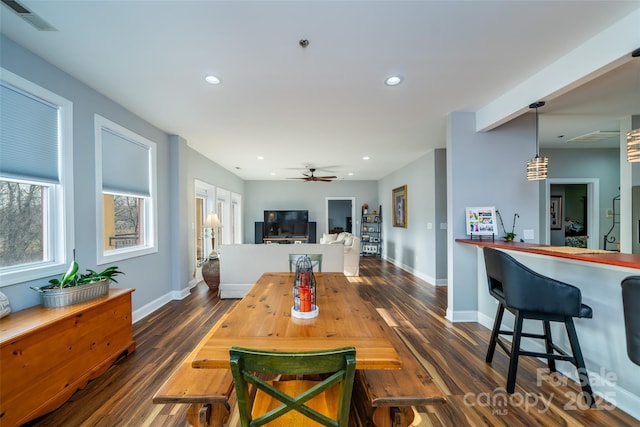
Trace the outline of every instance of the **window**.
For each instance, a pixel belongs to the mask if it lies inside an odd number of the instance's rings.
[[[156,181],[156,144],[137,134],[100,116],[95,116],[96,160],[97,204],[97,217],[98,264],[106,263],[150,253],[157,252],[156,238],[157,234],[155,193]]]
[[[57,274],[65,270],[72,256],[73,244],[73,209],[72,118],[73,114],[71,102],[4,69],[0,69],[1,73],[0,86],[0,284],[7,285],[23,282]]]

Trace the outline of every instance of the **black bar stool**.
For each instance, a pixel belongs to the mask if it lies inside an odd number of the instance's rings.
[[[635,364],[640,365],[640,276],[629,276],[623,280],[621,284],[626,335],[627,353],[630,360]]]
[[[529,269],[504,252],[488,247],[483,247],[489,292],[499,303],[485,361],[491,364],[497,343],[510,357],[510,362],[506,389],[508,393],[514,393],[519,356],[525,356],[546,358],[550,372],[556,372],[555,360],[569,361],[576,366],[585,401],[592,407],[596,406],[574,324],[573,318],[592,318],[592,309],[581,302],[581,291],[576,287],[544,276]],[[572,350],[572,356],[552,342],[550,321],[564,322]],[[544,340],[546,353],[542,353],[522,350],[520,346],[522,336]],[[524,318],[543,321],[543,334],[522,333]],[[500,330],[503,315],[505,308],[515,315],[513,331]],[[511,347],[501,339],[499,335],[509,335],[513,337]]]

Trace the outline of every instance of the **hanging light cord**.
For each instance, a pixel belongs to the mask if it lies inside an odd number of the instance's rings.
[[[536,152],[535,157],[527,161],[527,180],[543,180],[547,178],[548,170],[548,158],[539,156],[539,121],[538,108],[544,105],[545,101],[539,101],[529,105],[530,108],[535,108],[536,125],[535,129],[536,145]]]
[[[536,143],[536,157],[539,157],[539,123],[538,108],[544,106],[546,102],[542,101],[538,101],[529,105],[529,108],[535,108],[536,125],[535,129]]]

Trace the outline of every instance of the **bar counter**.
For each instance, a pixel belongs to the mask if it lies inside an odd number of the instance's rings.
[[[581,248],[562,247],[498,240],[456,239],[455,243],[470,251],[471,259],[476,259],[477,322],[491,330],[498,301],[489,295],[484,260],[483,247],[493,247],[506,252],[524,265],[541,274],[578,287],[582,294],[582,301],[593,308],[593,319],[574,319],[581,347],[594,391],[610,403],[640,420],[640,367],[633,364],[626,355],[626,341],[621,294],[621,281],[627,276],[640,274],[640,255]],[[554,341],[564,348],[570,348],[564,329],[561,324],[551,324]],[[576,380],[575,368],[567,362],[557,362],[559,371]],[[523,348],[544,350],[541,344],[533,340],[523,340]],[[539,322],[525,322],[525,329],[529,332],[542,332]],[[509,313],[504,314],[503,329],[513,329],[513,316]]]
[[[569,248],[548,245],[525,243],[512,241],[512,243],[497,239],[494,241],[487,239],[482,240],[476,239],[456,239],[456,242],[475,245],[481,247],[485,246],[515,251],[532,253],[542,255],[551,256],[579,261],[583,261],[636,269],[640,269],[640,254],[624,254],[614,251],[593,250],[584,248],[579,252],[561,252],[562,248]]]

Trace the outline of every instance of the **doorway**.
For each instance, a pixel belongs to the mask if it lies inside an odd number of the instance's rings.
[[[353,220],[355,217],[355,197],[326,197],[326,210],[325,233],[335,233],[343,231],[353,233]]]
[[[549,178],[546,182],[544,198],[545,202],[545,212],[542,223],[545,239],[544,243],[556,246],[573,246],[589,248],[598,248],[599,238],[599,179],[571,178]],[[554,199],[554,209],[560,208],[559,217],[553,225],[551,217],[552,207],[551,199]]]
[[[194,238],[195,242],[195,263],[197,270],[201,263],[209,254],[212,250],[211,235],[211,230],[203,226],[208,213],[214,210],[215,191],[215,187],[205,182],[196,179],[194,180],[195,194],[195,226],[193,227],[195,234]]]
[[[554,246],[568,246],[586,248],[588,236],[588,224],[589,224],[587,212],[588,201],[586,184],[553,184],[549,187],[552,200],[551,211],[550,244]],[[553,218],[556,213],[561,214],[561,218]],[[554,212],[556,209],[561,209],[561,212]]]

